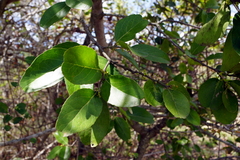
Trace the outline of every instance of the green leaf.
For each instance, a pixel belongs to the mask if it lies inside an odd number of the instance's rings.
[[[195,38],[194,37],[194,42],[201,45],[208,45],[212,44],[216,41],[218,40],[218,39],[223,33],[226,29],[228,25],[230,17],[230,11],[228,6],[223,2],[221,7],[219,11],[214,17],[213,19],[212,19],[201,28],[198,32]]]
[[[238,80],[232,80],[234,81],[229,81],[229,83],[236,92],[239,97],[240,97],[240,81]]]
[[[144,84],[144,88],[145,98],[148,103],[153,106],[157,106],[161,105],[162,101],[163,103],[162,93],[163,87],[161,85],[157,84],[156,85],[153,81],[149,80]]]
[[[110,76],[108,80],[106,80],[102,86],[101,91],[102,98],[109,103],[116,106],[121,107],[131,107],[138,106],[140,103],[140,101],[143,97],[144,99],[144,93],[138,84],[133,80],[129,78],[119,75],[113,75],[115,76]]]
[[[176,90],[181,92],[181,93],[185,95],[185,96],[189,101],[191,99],[191,95],[190,97],[189,93],[185,87],[180,83],[176,81],[172,81],[167,84],[171,87],[172,90]]]
[[[111,64],[109,64],[106,70],[107,73],[111,75],[116,75],[120,74],[118,70],[115,68],[117,67],[115,67]],[[99,68],[103,70],[105,67],[108,61],[107,59],[101,56],[98,56],[98,58]]]
[[[25,62],[30,65],[34,60],[35,60],[36,56],[29,56],[25,58]]]
[[[7,125],[6,126],[5,124],[4,129],[7,131],[11,130],[11,126]]]
[[[223,57],[223,53],[215,53],[217,54],[213,54],[207,57],[206,60],[220,59],[224,58]]]
[[[91,127],[95,122],[99,116],[102,111],[102,102],[100,98],[96,96],[96,94],[93,90],[87,89],[80,89],[75,92],[67,99],[62,107],[61,111],[57,120],[56,125],[57,130],[66,133],[73,133],[80,132]]]
[[[23,120],[23,118],[21,117],[16,117],[13,119],[13,123],[16,124],[17,124]]]
[[[106,103],[104,103],[103,106],[102,111],[100,115],[92,127],[91,134],[91,147],[96,147],[102,140],[107,134],[109,130],[110,126],[110,116],[108,107]]]
[[[186,118],[190,112],[190,105],[189,101],[184,94],[183,95],[180,91],[176,90],[165,89],[163,92],[163,100],[167,109],[176,117],[179,118]]]
[[[72,8],[84,10],[88,10],[92,5],[93,4],[92,0],[66,0],[66,4],[70,7]]]
[[[191,109],[189,114],[187,118],[186,119],[188,122],[196,126],[199,126],[201,122],[200,116],[199,115],[195,110]]]
[[[229,124],[233,122],[236,118],[238,114],[238,112],[230,112],[225,108],[223,104],[217,109],[219,110],[212,110],[213,113],[217,121],[218,121],[223,124]]]
[[[55,146],[49,153],[47,157],[47,159],[53,159],[58,156],[62,148],[62,146]]]
[[[64,57],[64,61],[62,65],[62,71],[66,79],[68,79],[71,83],[76,84],[89,84],[94,83],[100,80],[102,76],[102,73],[98,65],[98,58],[96,53],[93,49],[86,46],[76,46],[71,48],[70,48],[65,52]]]
[[[59,159],[62,160],[69,160],[70,154],[70,147],[68,146],[63,146],[60,151],[58,157],[59,155]]]
[[[89,128],[80,132],[78,132],[78,134],[82,143],[85,145],[90,145],[91,139],[91,132],[92,128]]]
[[[153,115],[147,111],[143,108],[138,107],[135,107],[131,108],[132,112],[131,114],[128,110],[127,113],[127,114],[130,118],[130,119],[138,122],[147,123],[151,124],[154,123]]]
[[[136,33],[140,32],[142,30],[148,25],[148,21],[143,19],[141,15],[131,15],[129,16],[124,18],[117,22],[115,29],[115,32],[114,37],[116,41],[117,42],[121,41],[125,42],[135,38]]]
[[[26,104],[24,103],[21,103],[17,104],[17,106],[15,108],[16,111],[21,114],[24,114],[28,111],[24,108],[26,108]]]
[[[65,43],[61,43],[53,47],[53,48],[57,48],[68,49],[72,47],[80,45],[81,44],[79,44],[75,42],[63,42]]]
[[[6,123],[10,121],[13,117],[9,115],[5,115],[3,119],[3,122]]]
[[[140,69],[137,63],[131,55],[127,52],[121,49],[117,49],[115,50],[127,59],[139,70],[140,70]]]
[[[130,129],[129,125],[128,124],[124,119],[120,117],[116,117],[114,120],[114,127],[117,134],[122,140],[127,141],[131,138]]]
[[[218,9],[219,7],[217,0],[208,0],[205,6],[206,9]]]
[[[6,104],[2,102],[0,102],[0,112],[3,113],[8,113],[8,108],[7,104]]]
[[[63,55],[65,51],[65,49],[58,48],[54,48],[44,52],[35,59],[31,65],[26,71],[23,76],[20,82],[20,86],[27,92],[32,92],[40,90],[54,85],[57,83],[62,80],[63,76],[61,69],[62,61],[63,63]]]
[[[66,85],[66,89],[67,89],[69,95],[73,94],[74,92],[80,89],[80,85],[76,85],[72,83],[65,78],[64,79]]]
[[[14,88],[15,87],[19,86],[18,82],[11,82],[11,84]]]
[[[231,72],[234,67],[235,66],[239,64],[240,58],[240,57],[234,49],[233,46],[232,37],[233,33],[231,29],[227,37],[224,47],[222,60],[222,64],[221,71],[229,71]]]
[[[58,3],[57,3],[52,6],[45,11],[40,21],[40,26],[46,28],[50,27],[52,24],[60,20],[67,15],[70,9],[71,8],[67,6],[65,2],[60,2]]]
[[[223,92],[222,97],[223,103],[226,109],[230,112],[235,113],[233,112],[238,112],[238,100],[234,93],[230,90],[228,89],[227,89]]]
[[[224,90],[224,82],[219,80],[216,78],[211,78],[204,82],[200,87],[198,95],[199,100],[202,106],[207,107],[209,107],[214,110],[218,110],[218,109],[222,104],[222,94]]]
[[[170,60],[167,54],[161,50],[155,47],[148,45],[144,44],[140,44],[129,48],[133,53],[141,57],[154,62],[165,63],[169,63]]]
[[[239,29],[240,25],[240,13],[238,13],[240,12],[236,13],[233,19],[233,23],[232,34],[232,45],[237,54],[240,56],[240,45],[239,47],[240,41],[240,33]]]
[[[56,132],[53,133],[54,136],[58,142],[64,145],[68,145],[68,138],[63,136],[65,135],[61,132],[56,131]]]

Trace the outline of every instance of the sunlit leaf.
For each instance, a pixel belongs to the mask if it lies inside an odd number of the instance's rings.
[[[153,46],[148,45],[144,44],[140,44],[129,48],[133,53],[141,57],[154,62],[165,63],[169,63],[170,60],[167,54],[161,50]]]
[[[92,0],[66,0],[66,4],[70,7],[72,8],[84,10],[88,10],[92,5],[93,4]]]
[[[128,124],[124,119],[120,117],[116,117],[114,120],[114,127],[117,134],[122,140],[127,141],[131,138],[130,129],[129,125]]]
[[[110,76],[108,80],[106,80],[102,86],[101,91],[102,98],[111,104],[120,107],[132,107],[137,106],[140,104],[140,100],[144,97],[144,94],[142,90],[138,84],[133,80],[129,78],[119,75],[113,75],[115,76]]]
[[[132,112],[131,114],[128,110],[127,114],[130,118],[132,120],[139,122],[146,123],[150,123],[150,124],[154,123],[153,116],[153,115],[143,108],[138,107],[135,107],[131,108]]]
[[[60,20],[67,15],[70,9],[71,8],[67,6],[65,2],[61,2],[57,3],[52,6],[45,11],[40,21],[41,28],[42,27],[47,28],[51,26],[54,23]]]
[[[124,18],[117,22],[115,29],[115,32],[114,37],[117,42],[122,41],[124,41],[125,42],[135,38],[136,33],[140,32],[142,30],[148,25],[148,21],[143,19],[141,15],[131,15],[129,16]]]
[[[86,46],[77,46],[69,48],[65,53],[64,56],[64,62],[62,65],[62,71],[66,79],[68,79],[71,83],[76,84],[87,84],[94,83],[101,79],[102,75],[102,73],[98,65],[98,58],[96,52],[92,49]]]
[[[176,90],[165,89],[163,92],[163,100],[167,109],[176,117],[179,118],[186,118],[190,112],[190,105],[189,101],[184,94],[183,95],[180,91]]]
[[[91,127],[95,122],[99,116],[102,111],[102,102],[100,98],[96,96],[96,94],[93,90],[87,89],[80,89],[75,92],[67,99],[62,107],[61,111],[58,118],[56,125],[57,130],[66,133],[73,133],[80,132]]]
[[[115,67],[111,64],[109,64],[106,70],[107,73],[111,75],[116,75],[120,74],[118,70],[115,68],[117,67]],[[107,59],[101,56],[98,56],[98,58],[99,68],[103,70],[105,67],[108,61]]]
[[[55,131],[57,132],[53,133],[54,136],[59,143],[66,145],[68,145],[68,138],[64,136],[65,135],[61,132]]]
[[[47,159],[53,159],[58,156],[62,148],[62,146],[55,146],[49,153],[47,157]]]
[[[40,90],[54,85],[63,79],[63,75],[61,70],[61,66],[63,61],[63,55],[65,51],[65,49],[59,48],[55,48],[46,51],[37,57],[26,71],[23,76],[20,82],[20,86],[27,92],[31,92]]]
[[[63,42],[65,43],[61,43],[53,47],[54,48],[59,48],[68,49],[72,47],[80,45],[81,44],[79,44],[75,42]]]
[[[71,151],[70,153],[70,147],[68,146],[62,146],[61,151],[60,149],[59,155],[58,155],[60,160],[69,160],[70,155]]]
[[[163,103],[162,93],[163,87],[161,85],[157,84],[156,85],[153,81],[149,80],[145,83],[144,88],[145,98],[148,103],[153,106],[156,106],[161,105],[162,101]]]

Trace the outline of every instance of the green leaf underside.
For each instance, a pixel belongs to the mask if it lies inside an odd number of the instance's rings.
[[[199,115],[195,110],[191,109],[189,114],[187,118],[186,119],[188,122],[194,125],[199,126],[201,122],[200,116]]]
[[[152,124],[154,122],[153,118],[154,118],[152,114],[151,114],[143,108],[137,107],[133,107],[132,109],[131,107],[132,113],[132,115],[128,110],[127,114],[131,119],[132,120],[139,122]]]
[[[227,37],[224,47],[223,53],[222,64],[221,71],[229,71],[231,72],[234,67],[235,66],[239,64],[240,58],[240,57],[234,49],[233,47],[232,38],[233,33],[231,29]]]
[[[102,111],[100,115],[92,127],[91,134],[91,147],[96,147],[103,139],[107,134],[109,130],[110,126],[110,116],[108,107],[106,103],[104,103],[103,106]]]
[[[45,11],[40,21],[41,28],[42,27],[47,28],[51,26],[54,23],[60,20],[67,15],[70,9],[71,8],[67,6],[65,2],[61,2],[57,3],[52,6]]]
[[[150,80],[149,80],[145,83],[144,88],[145,98],[148,103],[153,106],[156,106],[161,105],[162,101],[163,103],[162,92],[162,86],[161,86],[158,84],[154,84],[154,82]]]
[[[121,41],[125,42],[135,38],[135,34],[139,32],[145,28],[148,24],[148,21],[143,19],[141,15],[131,15],[129,16],[124,18],[117,22],[115,29],[115,33],[114,37],[117,42]]]
[[[239,31],[240,25],[240,13],[238,13],[240,12],[236,13],[233,19],[233,23],[232,34],[232,45],[237,54],[240,56],[240,45],[239,47],[240,41],[240,29]]]
[[[212,44],[216,41],[218,40],[218,39],[223,33],[226,29],[227,28],[230,17],[230,11],[229,9],[225,3],[222,3],[222,5],[218,13],[207,23],[199,30],[194,40],[195,43],[202,45],[208,45]]]
[[[217,121],[218,121],[223,124],[229,124],[233,122],[236,118],[238,114],[238,112],[230,112],[225,108],[223,104],[217,109],[219,110],[212,110],[213,113]]]
[[[99,67],[98,66],[98,60],[96,52],[92,49],[86,46],[76,46],[67,50],[64,55],[64,62],[62,66],[62,71],[66,79],[68,79],[71,83],[76,84],[87,84],[94,83],[101,79],[102,75],[102,73]]]
[[[224,91],[222,95],[222,97],[223,103],[226,109],[230,112],[235,113],[233,112],[238,112],[238,100],[236,96],[235,95],[231,90],[228,89]]]
[[[127,52],[121,49],[117,49],[115,50],[127,59],[139,70],[140,69],[137,63],[131,55]]]
[[[63,55],[65,51],[65,49],[59,48],[53,48],[43,53],[36,58],[28,69],[27,69],[20,82],[20,86],[27,92],[31,92],[40,90],[54,85],[63,79],[63,75],[61,69],[61,65],[63,61]]]
[[[133,107],[139,105],[142,98],[144,98],[144,93],[138,84],[133,80],[129,78],[119,75],[113,75],[115,76],[110,76],[109,80],[105,81],[101,89],[101,93],[104,100],[113,105],[120,107]]]
[[[185,118],[189,115],[190,111],[190,105],[189,101],[184,94],[180,93],[182,92],[175,90],[171,90],[167,89],[163,91],[163,99],[166,107],[175,117],[180,118]]]
[[[53,133],[54,136],[59,143],[66,145],[68,145],[68,138],[63,136],[65,135],[61,132],[56,131],[58,132]]]
[[[218,109],[222,104],[222,94],[224,90],[224,82],[219,80],[216,78],[211,78],[204,82],[200,87],[198,95],[199,100],[202,106],[207,107],[209,107],[214,110],[218,110]]]
[[[69,133],[73,133],[80,132],[91,127],[95,122],[100,114],[102,110],[102,104],[103,106],[101,99],[95,95],[94,91],[89,89],[80,89],[73,93],[66,101],[62,107],[61,111],[58,118],[56,125],[57,130],[62,132]]]
[[[141,57],[154,62],[165,63],[169,63],[170,60],[167,54],[161,50],[155,47],[148,45],[144,44],[140,44],[129,48],[133,53]]]
[[[84,10],[88,10],[92,5],[93,4],[92,0],[66,0],[66,4],[70,7],[72,8]]]
[[[117,134],[122,140],[126,141],[131,138],[130,129],[129,125],[128,124],[124,119],[120,117],[116,117],[114,120],[114,127]]]

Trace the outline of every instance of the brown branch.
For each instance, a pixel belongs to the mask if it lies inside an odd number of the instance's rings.
[[[30,138],[35,138],[41,136],[49,134],[57,130],[54,128],[50,128],[52,129],[48,129],[44,131],[40,132],[37,133],[23,138],[11,140],[7,142],[0,142],[0,146],[5,146],[14,145],[23,141],[26,141],[32,139]]]

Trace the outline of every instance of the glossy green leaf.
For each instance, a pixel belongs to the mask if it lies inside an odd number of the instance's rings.
[[[218,106],[218,110],[212,110],[213,113],[217,121],[218,121],[223,124],[229,124],[233,122],[236,118],[238,114],[238,112],[230,112],[225,108],[223,104],[219,107]]]
[[[121,41],[125,42],[135,38],[136,33],[137,33],[141,31],[148,25],[148,21],[144,19],[143,19],[141,15],[131,15],[129,16],[124,18],[117,22],[115,29],[115,32],[114,37],[116,41],[117,42]]]
[[[240,97],[240,81],[238,80],[232,80],[234,81],[230,81],[229,83],[233,88],[236,92],[239,97]]]
[[[54,48],[59,48],[68,49],[72,47],[80,45],[81,44],[79,44],[75,42],[63,42],[65,43],[61,43],[53,47]]]
[[[240,45],[239,47],[240,41],[240,29],[239,31],[240,23],[240,13],[238,13],[240,12],[236,13],[233,19],[233,23],[232,34],[232,45],[237,54],[240,56]]]
[[[189,114],[186,119],[188,122],[196,126],[199,126],[201,122],[201,119],[199,115],[195,110],[191,109]]]
[[[58,156],[60,160],[69,160],[70,154],[70,147],[68,146],[62,146],[61,150],[60,151]]]
[[[237,112],[238,112],[238,100],[234,93],[230,90],[228,89],[227,89],[223,92],[222,97],[223,103],[225,107],[229,112],[234,112],[232,113]]]
[[[191,95],[190,97],[189,93],[185,87],[180,83],[176,81],[172,81],[167,84],[171,87],[172,90],[176,90],[181,92],[181,93],[185,95],[185,96],[189,101],[191,99]]]
[[[100,80],[102,76],[102,73],[98,65],[98,58],[96,53],[93,49],[86,46],[76,46],[71,48],[70,48],[65,52],[64,57],[64,61],[62,65],[62,71],[66,79],[68,79],[71,83],[76,84],[89,84],[94,83]]]
[[[167,54],[161,50],[153,46],[148,45],[144,44],[140,44],[129,48],[131,51],[132,52],[137,55],[141,57],[154,62],[165,63],[169,63],[170,60]]]
[[[63,61],[63,55],[65,51],[65,49],[59,48],[55,48],[46,51],[37,57],[26,71],[23,76],[20,82],[20,86],[27,92],[32,92],[40,90],[54,85],[63,79],[63,75],[61,70],[61,66]]]
[[[58,156],[62,148],[62,146],[55,146],[49,153],[47,157],[47,159],[53,159]]]
[[[58,3],[57,3],[52,6],[45,11],[40,21],[40,26],[46,28],[50,27],[52,24],[60,20],[67,15],[70,9],[71,8],[67,6],[65,2],[60,2]]]
[[[211,78],[204,82],[200,87],[198,95],[199,100],[202,106],[207,107],[209,107],[214,110],[218,110],[218,109],[222,104],[222,94],[224,90],[224,82],[219,80],[216,78]]]
[[[165,89],[163,92],[163,100],[167,109],[176,117],[179,118],[186,118],[190,112],[190,105],[189,101],[184,94],[177,90],[175,90]]]
[[[8,113],[8,108],[7,104],[6,104],[2,102],[0,102],[0,112],[3,113]]]
[[[66,0],[66,4],[70,7],[72,8],[84,10],[88,10],[92,5],[93,4],[92,0]]]
[[[63,144],[64,145],[68,145],[68,138],[64,136],[65,135],[61,132],[57,131],[53,133],[54,136],[58,142],[59,143]]]
[[[149,80],[144,84],[144,88],[145,98],[148,103],[153,106],[157,106],[161,105],[162,101],[163,103],[162,93],[163,87],[161,85],[157,84],[156,85],[153,81]]]
[[[121,107],[131,107],[138,106],[140,103],[140,101],[143,97],[144,99],[144,93],[138,84],[133,80],[129,78],[119,75],[113,75],[115,76],[110,76],[108,80],[106,80],[102,86],[101,91],[102,98],[109,103],[116,106]]]
[[[212,44],[216,41],[217,41],[219,37],[223,35],[223,33],[226,29],[228,25],[230,17],[230,10],[228,6],[223,2],[221,7],[219,11],[214,17],[213,19],[212,19],[201,28],[198,32],[195,38],[194,37],[194,42],[201,45],[208,45]]]
[[[128,110],[127,113],[127,114],[130,118],[130,119],[138,122],[147,123],[151,124],[154,123],[153,115],[146,110],[146,109],[138,107],[135,107],[131,108],[132,112],[131,114]]]
[[[103,139],[107,134],[109,130],[110,126],[110,116],[108,107],[106,103],[104,104],[103,105],[102,111],[100,115],[92,127],[91,134],[91,147],[96,147]]]
[[[233,33],[231,29],[227,37],[224,47],[222,60],[222,64],[221,71],[229,71],[231,72],[234,67],[235,66],[239,64],[240,58],[240,57],[234,49],[233,47],[232,36]]]
[[[80,132],[91,127],[95,122],[99,116],[102,111],[102,100],[98,97],[96,95],[93,90],[87,89],[80,89],[75,92],[67,99],[62,107],[61,111],[57,120],[56,125],[57,130],[66,133],[73,133]]]
[[[114,127],[117,134],[122,140],[127,141],[131,138],[130,129],[129,125],[128,124],[124,119],[120,117],[116,117],[114,120]]]
[[[137,63],[131,55],[127,52],[121,49],[116,49],[117,52],[121,54],[121,55],[127,59],[139,70],[140,69]]]

